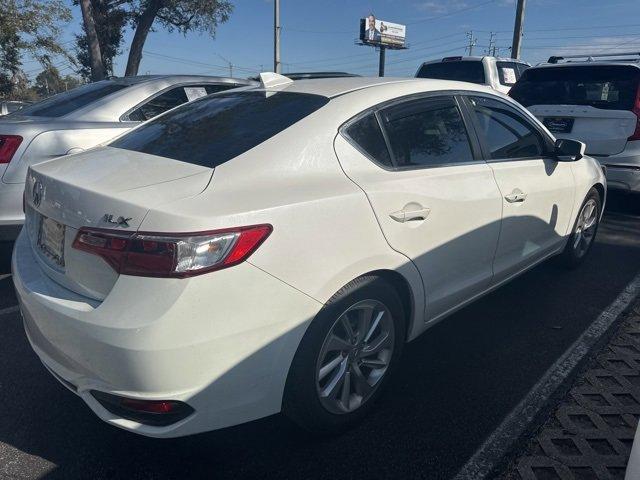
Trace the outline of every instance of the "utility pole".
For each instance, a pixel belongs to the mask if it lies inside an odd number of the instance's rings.
[[[490,32],[490,38],[488,47],[487,54],[491,56],[496,56],[496,51],[497,47],[495,41],[496,32]]]
[[[379,50],[380,50],[379,55],[379,77],[384,77],[385,71],[385,64],[386,48],[384,45],[380,45]]]
[[[274,73],[281,73],[280,48],[280,29],[281,31],[280,22],[280,0],[274,0]]]
[[[517,5],[515,21],[513,39],[511,53],[512,58],[516,59],[520,59],[521,46],[521,42],[522,38],[525,8],[526,0],[518,0]]]
[[[471,31],[466,33],[467,36],[469,40],[469,43],[467,47],[469,51],[469,56],[473,56],[473,49],[477,42],[477,40],[473,35],[473,31]]]

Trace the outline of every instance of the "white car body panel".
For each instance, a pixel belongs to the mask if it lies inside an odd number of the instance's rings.
[[[17,241],[13,259],[13,274],[29,340],[43,363],[66,385],[82,397],[100,418],[123,429],[155,437],[175,437],[239,424],[280,411],[288,371],[304,332],[325,303],[348,282],[372,271],[395,276],[408,286],[411,315],[406,340],[413,339],[431,324],[503,283],[493,276],[492,267],[501,228],[504,199],[493,173],[503,167],[485,163],[399,172],[385,171],[365,158],[338,131],[343,123],[372,106],[400,97],[432,91],[491,92],[488,88],[448,81],[349,78],[295,82],[277,89],[291,92],[314,93],[333,97],[328,104],[262,143],[214,169],[110,147],[106,147],[32,166],[25,196],[28,219],[44,215],[68,226],[64,252],[68,261],[64,272],[56,271],[35,249],[34,228],[25,228]],[[119,275],[100,258],[71,248],[78,227],[116,228],[102,222],[106,213],[130,217],[130,225],[117,228],[150,232],[194,232],[267,223],[274,227],[270,236],[244,263],[204,275],[181,279]],[[549,223],[549,208],[555,200],[559,205],[556,248],[561,249],[577,209],[592,186],[598,184],[605,190],[603,172],[594,160],[587,157],[572,163],[557,163],[558,182],[549,183],[536,165],[521,184],[515,172],[497,173],[507,187],[525,185],[536,202],[527,214]],[[173,399],[187,402],[196,412],[175,424],[157,428],[112,415],[89,394],[92,389],[137,399]],[[407,234],[387,215],[414,200],[431,209],[425,221],[420,225],[402,224]],[[514,277],[543,259],[539,256],[510,270]],[[38,181],[43,185],[44,197],[35,203],[32,192]]]
[[[615,155],[621,153],[625,148],[628,138],[633,134],[638,119],[632,111],[599,109],[591,106],[569,105],[534,105],[528,108],[541,122],[547,117],[567,117],[575,119],[571,133],[567,134],[561,133],[553,134],[558,138],[569,138],[581,141],[587,145],[587,155]]]

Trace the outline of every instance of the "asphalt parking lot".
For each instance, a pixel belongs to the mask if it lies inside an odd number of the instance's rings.
[[[640,199],[622,196],[612,198],[591,257],[580,269],[568,273],[550,264],[541,265],[524,276],[449,318],[409,345],[405,351],[402,366],[374,415],[354,430],[338,438],[310,439],[279,415],[226,430],[175,440],[156,440],[139,437],[101,423],[80,400],[56,382],[41,365],[27,343],[17,311],[0,314],[2,329],[0,355],[0,478],[185,478],[196,477],[241,479],[263,477],[294,478],[452,478],[550,366],[640,271]],[[0,280],[0,311],[16,304],[10,277]],[[7,269],[8,247],[2,249],[2,268]]]

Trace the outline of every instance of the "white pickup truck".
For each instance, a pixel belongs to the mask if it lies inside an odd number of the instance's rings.
[[[462,81],[490,86],[494,89],[506,94],[519,78],[523,71],[531,66],[527,63],[516,59],[487,56],[454,56],[423,63],[419,68],[416,74],[417,78],[427,78]]]

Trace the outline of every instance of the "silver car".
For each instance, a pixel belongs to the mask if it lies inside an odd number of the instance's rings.
[[[76,153],[103,143],[172,108],[200,97],[228,89],[257,84],[249,80],[203,76],[164,75],[115,78],[85,85],[26,107],[12,114],[0,118],[0,241],[16,239],[24,220],[22,197],[27,169],[31,165],[64,155]]]

